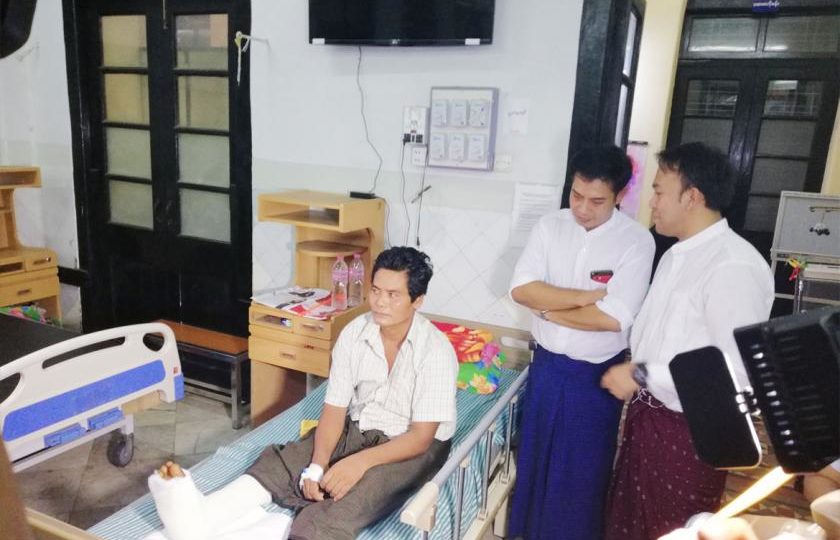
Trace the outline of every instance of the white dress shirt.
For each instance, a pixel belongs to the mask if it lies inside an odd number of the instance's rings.
[[[636,320],[631,337],[633,362],[646,362],[648,370],[647,386],[650,393],[670,409],[683,412],[668,366],[675,354],[714,344],[725,353],[741,388],[749,383],[732,333],[735,328],[767,320],[773,302],[774,284],[768,264],[753,246],[729,228],[726,219],[721,220],[697,234],[672,246],[662,257],[648,295]]]
[[[359,422],[359,428],[362,432],[373,429],[381,430],[389,437],[393,438],[407,431],[411,422],[440,422],[434,438],[444,441],[454,436],[456,419],[456,384],[459,367],[455,352],[447,337],[419,313],[414,314],[411,326],[389,373],[379,327],[368,312],[356,318],[343,329],[334,346],[325,402],[336,407],[349,407],[351,419]]]
[[[585,290],[606,289],[608,294],[595,304],[599,309],[619,322],[621,327],[620,332],[575,330],[533,316],[532,333],[539,344],[551,352],[594,363],[600,363],[614,356],[627,347],[629,330],[647,292],[655,246],[652,236],[644,227],[616,209],[609,220],[595,229],[588,231],[577,223],[569,208],[542,217],[532,232],[514,271],[510,289],[535,281],[541,281],[557,287]],[[605,284],[592,279],[591,272],[613,271],[611,279]]]

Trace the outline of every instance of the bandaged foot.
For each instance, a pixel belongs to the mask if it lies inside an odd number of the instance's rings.
[[[205,506],[205,497],[195,486],[188,471],[182,470],[178,465],[171,462],[167,463],[148,478],[148,485],[167,536],[171,540],[208,540],[211,530],[207,518]]]
[[[239,477],[223,487],[205,497],[205,510],[213,530],[222,530],[229,524],[256,508],[260,508],[272,501],[271,494],[253,477],[247,474]]]
[[[271,494],[251,475],[242,475],[217,491],[205,496],[196,488],[188,471],[183,470],[175,463],[167,462],[150,477],[148,483],[168,540],[209,540],[218,534],[239,526],[238,521],[255,510],[263,512],[261,507],[271,502]]]

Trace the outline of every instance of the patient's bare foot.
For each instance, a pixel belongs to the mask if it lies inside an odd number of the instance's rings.
[[[183,469],[177,464],[171,461],[168,461],[163,465],[156,471],[159,476],[165,480],[167,480],[178,477],[184,477],[185,475]]]

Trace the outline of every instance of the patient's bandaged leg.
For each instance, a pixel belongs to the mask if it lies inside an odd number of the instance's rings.
[[[359,531],[371,523],[387,515],[402,504],[413,492],[436,473],[448,457],[450,442],[434,441],[426,453],[408,460],[371,468],[353,488],[339,502],[329,499],[322,502],[304,500],[298,486],[299,473],[310,462],[315,438],[308,434],[304,439],[284,446],[268,447],[248,472],[272,493],[273,500],[281,506],[299,511],[292,524],[289,539],[319,540],[323,539],[336,540],[354,539]],[[388,438],[379,430],[359,431],[357,423],[350,421],[348,416],[342,434],[330,459],[330,465],[358,451],[387,442]]]
[[[188,471],[184,471],[185,476],[165,480],[157,474],[150,475],[148,483],[167,536],[169,540],[209,540],[228,528],[252,510],[270,502],[271,496],[253,477],[246,475],[241,476],[219,490],[205,496],[196,488]]]

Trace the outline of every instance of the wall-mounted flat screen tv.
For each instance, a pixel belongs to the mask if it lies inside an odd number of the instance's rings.
[[[495,0],[309,0],[309,43],[322,44],[351,44],[397,46],[466,45],[492,44]]]

